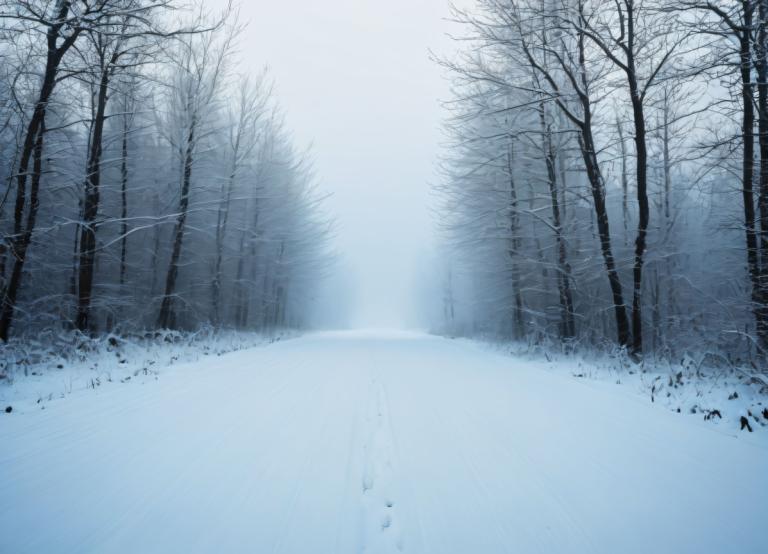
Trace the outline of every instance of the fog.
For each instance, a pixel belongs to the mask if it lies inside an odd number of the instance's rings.
[[[335,248],[339,258],[318,302],[325,325],[377,327],[421,326],[415,295],[422,270],[434,243],[429,187],[435,178],[435,163],[440,142],[441,100],[448,97],[448,85],[436,64],[430,58],[430,51],[441,54],[451,48],[446,0],[397,0],[384,3],[371,0],[335,0],[319,3],[312,0],[298,0],[287,3],[246,2],[240,7],[241,19],[250,21],[240,40],[243,67],[254,72],[267,63],[276,82],[276,92],[298,144],[310,146],[321,189],[331,195],[325,205],[336,222]],[[212,7],[225,6],[224,0],[207,0]]]

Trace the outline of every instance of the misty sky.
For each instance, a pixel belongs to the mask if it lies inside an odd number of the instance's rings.
[[[240,15],[251,22],[240,43],[245,67],[254,69],[268,63],[277,84],[277,95],[299,144],[311,144],[321,188],[333,194],[327,205],[338,222],[336,246],[341,255],[329,305],[351,304],[351,323],[357,326],[395,326],[415,323],[413,295],[418,272],[434,243],[432,216],[429,209],[429,184],[435,181],[435,163],[441,136],[439,129],[442,111],[438,101],[448,97],[448,87],[439,68],[429,59],[429,49],[442,54],[453,48],[448,37],[448,0],[328,0],[294,0],[290,2],[243,1]],[[225,0],[205,0],[213,7],[224,6]],[[352,295],[348,300],[336,297],[341,292]]]

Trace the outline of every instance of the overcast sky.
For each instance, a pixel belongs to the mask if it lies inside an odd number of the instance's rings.
[[[287,114],[288,123],[300,145],[312,144],[318,178],[323,189],[333,194],[327,206],[338,222],[336,246],[341,256],[335,281],[350,298],[352,323],[361,326],[393,326],[415,323],[413,293],[418,269],[431,250],[434,223],[429,210],[429,184],[435,181],[435,163],[439,144],[441,112],[439,100],[447,98],[448,87],[439,68],[429,59],[429,49],[443,54],[453,48],[447,36],[448,0],[297,0],[274,2],[242,1],[241,17],[251,22],[241,41],[241,57],[252,71],[267,63],[276,81],[278,97]],[[213,7],[224,6],[225,0],[206,0]]]

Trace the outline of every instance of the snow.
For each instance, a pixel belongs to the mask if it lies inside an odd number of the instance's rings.
[[[166,553],[170,552],[373,553],[672,553],[767,553],[768,445],[759,433],[747,434],[667,410],[630,389],[564,375],[533,360],[506,355],[479,344],[405,332],[322,333],[173,366],[142,386],[119,383],[71,392],[65,399],[40,406],[24,401],[10,414],[0,416],[0,553]]]
[[[630,361],[625,352],[588,349],[567,351],[551,343],[544,346],[522,343],[499,343],[487,342],[488,347],[494,348],[543,370],[584,380],[588,386],[606,386],[613,389],[615,393],[641,397],[647,402],[653,402],[677,413],[705,421],[735,435],[742,429],[741,417],[748,420],[752,429],[761,436],[752,439],[768,441],[768,377],[752,368],[733,365],[706,353],[696,355],[688,354],[678,361],[648,358],[640,364]]]
[[[277,340],[289,335],[280,334],[270,337],[253,332],[215,331],[209,327],[193,333],[166,331],[151,333],[145,336],[121,337],[111,335],[89,338],[77,333],[43,333],[34,339],[13,339],[8,343],[0,343],[0,386],[0,405],[10,405],[14,409],[28,409],[35,405],[44,408],[46,404],[86,389],[94,389],[115,383],[126,384],[142,384],[156,380],[160,372],[179,363],[196,361],[208,356],[216,356]]]

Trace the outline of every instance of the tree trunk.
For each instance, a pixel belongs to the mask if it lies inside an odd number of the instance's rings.
[[[113,65],[118,58],[115,54],[111,59],[102,69],[97,98],[97,105],[90,144],[90,149],[87,164],[83,210],[83,218],[81,225],[78,278],[78,308],[76,322],[77,329],[84,333],[88,331],[91,323],[90,318],[96,251],[96,220],[98,213],[100,198],[102,143],[108,97],[108,87]]]
[[[635,135],[634,137],[636,152],[636,184],[638,204],[638,229],[635,245],[633,272],[632,333],[633,338],[632,349],[634,354],[641,355],[643,351],[642,306],[642,278],[645,252],[647,247],[647,231],[649,224],[650,214],[647,190],[647,172],[648,158],[646,138],[646,128],[643,99],[637,80],[635,53],[635,36],[634,21],[635,11],[632,2],[627,2],[627,46],[626,51],[627,57],[626,72],[631,100]]]
[[[592,116],[591,107],[588,96],[584,94],[581,101],[584,114],[579,136],[579,143],[592,195],[600,244],[612,297],[616,325],[618,345],[624,347],[629,345],[629,322],[626,311],[621,282],[616,267],[612,250],[609,220],[605,200],[605,188],[592,132]],[[578,39],[579,68],[584,89],[587,90],[586,75],[587,75],[584,36],[580,33]]]
[[[742,165],[742,195],[748,269],[752,287],[752,301],[758,339],[764,346],[768,330],[768,319],[761,309],[760,266],[758,256],[758,248],[754,199],[754,126],[755,122],[754,101],[754,94],[752,80],[752,42],[751,38],[752,14],[749,2],[743,2],[744,26],[740,33],[739,40],[742,107],[742,118],[743,150]]]
[[[644,256],[647,245],[647,231],[649,224],[650,215],[647,191],[647,156],[646,131],[643,105],[635,84],[635,90],[633,94],[633,107],[637,164],[636,172],[637,176],[636,182],[639,213],[637,237],[635,243],[635,250],[633,272],[632,334],[633,338],[632,349],[633,353],[638,355],[642,354],[643,348],[642,314],[642,275],[644,263]]]
[[[585,38],[583,33],[578,33],[578,61],[583,90],[580,95],[583,112],[583,120],[580,126],[579,143],[592,195],[601,251],[603,257],[612,297],[616,327],[618,344],[623,347],[629,346],[630,337],[629,322],[626,309],[621,282],[617,271],[612,250],[609,221],[605,199],[605,187],[600,169],[597,153],[592,130],[592,111],[588,94],[587,77]],[[579,10],[584,7],[580,3]]]
[[[561,312],[560,331],[561,338],[570,339],[575,338],[575,323],[573,303],[573,297],[570,284],[571,280],[570,266],[567,260],[567,251],[562,232],[562,226],[556,168],[556,155],[553,142],[551,129],[546,120],[545,106],[542,102],[539,107],[540,124],[542,129],[543,143],[542,147],[546,164],[554,230],[557,249],[557,280]]]
[[[214,267],[214,273],[212,283],[212,322],[215,327],[219,326],[221,322],[221,293],[222,267],[224,243],[228,221],[231,199],[236,177],[236,170],[235,163],[225,186],[226,190],[225,194],[221,201],[218,212],[216,231],[216,257]],[[237,155],[235,152],[235,160]]]
[[[2,314],[0,318],[0,339],[8,341],[10,326],[12,322],[18,293],[21,287],[23,266],[26,259],[27,250],[30,244],[39,206],[39,189],[42,172],[42,157],[45,128],[44,120],[39,127],[33,151],[33,167],[30,194],[30,205],[27,214],[25,230],[11,243],[15,257],[10,279],[3,298]]]
[[[17,190],[14,212],[13,238],[10,247],[14,260],[9,281],[4,291],[0,319],[0,340],[7,341],[14,314],[17,297],[22,281],[22,274],[27,252],[35,225],[38,207],[37,198],[40,178],[42,153],[43,139],[47,105],[55,86],[55,78],[59,62],[58,56],[49,52],[43,84],[32,116],[28,125],[22,149],[16,182]],[[25,210],[27,202],[27,179],[31,176],[30,209]],[[28,173],[30,161],[34,157],[32,173]],[[49,46],[51,40],[49,35]]]
[[[758,196],[759,223],[758,244],[758,251],[759,269],[756,313],[757,335],[760,345],[764,348],[768,348],[768,26],[768,0],[758,0],[758,33],[755,47],[758,96],[758,136],[760,155],[760,162]]]
[[[46,33],[47,49],[46,65],[39,94],[24,137],[17,174],[17,192],[14,210],[14,236],[10,246],[14,259],[11,277],[2,295],[2,305],[0,309],[0,340],[7,341],[15,311],[16,302],[22,282],[23,269],[34,229],[39,205],[39,190],[42,168],[42,152],[44,139],[46,110],[57,82],[56,78],[62,57],[71,48],[81,31],[77,29],[58,46],[60,33],[67,19],[71,5],[71,0],[59,0],[55,6],[55,23],[50,25]],[[26,190],[30,160],[33,164],[30,187],[29,207],[24,218],[27,199]]]
[[[509,219],[510,229],[510,244],[509,255],[511,263],[512,284],[514,299],[514,303],[513,318],[516,338],[522,338],[525,333],[523,310],[523,303],[521,287],[520,269],[517,258],[520,250],[520,237],[518,203],[518,198],[516,185],[514,177],[514,147],[511,136],[507,152],[507,170],[510,189],[510,215]]]
[[[121,242],[119,279],[120,289],[122,292],[124,286],[127,269],[127,265],[128,211],[128,203],[127,194],[129,174],[128,167],[128,157],[129,153],[128,136],[129,129],[128,116],[124,114],[123,129],[121,140],[121,164],[120,168],[121,182]]]
[[[619,119],[617,118],[616,123],[621,155],[621,176],[622,198],[622,210],[624,233],[626,242],[628,235],[628,222],[629,218],[628,201],[628,191],[629,187],[628,170],[628,158],[625,140],[624,138],[623,127]]]
[[[617,329],[617,338],[620,346],[629,346],[629,322],[626,311],[621,283],[616,267],[612,251],[609,221],[605,201],[605,191],[591,133],[591,127],[585,126],[579,138],[594,204],[599,239],[612,297]]]
[[[245,252],[245,238],[248,232],[247,230],[243,230],[240,241],[238,261],[236,273],[235,286],[236,295],[235,302],[235,312],[234,319],[236,327],[242,329],[246,327],[248,314],[248,306],[249,300],[248,290],[244,282],[245,261],[246,257]]]
[[[670,208],[671,182],[671,172],[672,164],[670,150],[670,135],[669,128],[671,124],[670,117],[669,92],[665,87],[663,102],[663,160],[663,172],[664,194],[663,203],[665,220],[669,221],[671,213]]]
[[[189,199],[194,154],[196,123],[196,117],[193,115],[188,132],[183,164],[183,171],[179,210],[173,236],[173,247],[166,278],[165,289],[157,322],[158,328],[175,328],[176,324],[173,309],[173,297],[175,293],[180,259],[184,237],[186,220],[188,215]]]
[[[670,150],[670,136],[671,114],[669,90],[665,87],[663,103],[663,165],[664,197],[663,201],[664,211],[665,233],[669,236],[673,229],[671,220],[672,168],[672,162]],[[676,290],[673,266],[675,258],[670,255],[665,256],[666,280],[665,284],[667,300],[665,307],[666,311],[665,323],[667,334],[670,334],[670,323],[676,315]],[[660,329],[658,332],[663,346],[667,346],[666,335],[662,336]],[[657,287],[659,278],[657,269],[656,273]],[[657,290],[657,303],[659,303],[659,294]]]

